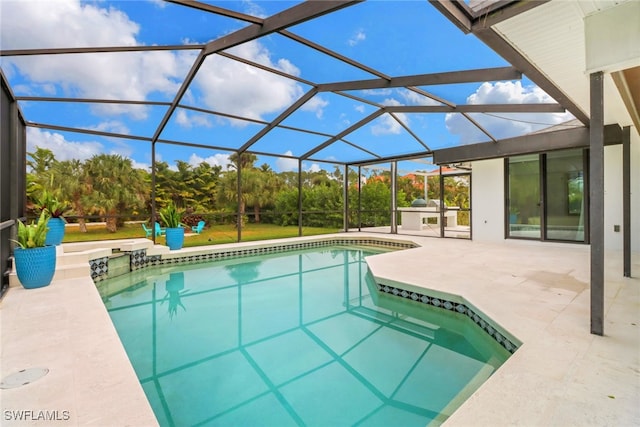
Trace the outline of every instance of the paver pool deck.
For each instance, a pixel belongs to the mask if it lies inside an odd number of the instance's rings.
[[[622,253],[606,253],[604,337],[590,334],[589,245],[512,241],[493,243],[369,233],[343,233],[336,236],[354,238],[367,237],[413,241],[421,247],[375,255],[367,259],[375,277],[460,296],[504,328],[523,343],[505,364],[497,371],[445,422],[444,426],[640,426],[640,273],[640,254],[633,253],[632,278],[622,277]],[[1,426],[153,426],[157,423],[92,279],[88,277],[54,281],[49,287],[30,290],[12,286],[0,303],[1,362],[0,378],[28,368],[48,368],[49,374],[27,385],[0,390]],[[259,243],[265,246],[298,239],[283,239]],[[47,421],[37,418],[45,415],[59,419]],[[215,245],[216,249],[240,245]],[[19,415],[33,419],[16,420]]]

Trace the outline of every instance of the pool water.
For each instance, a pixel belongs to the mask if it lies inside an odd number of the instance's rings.
[[[379,252],[374,249],[337,247],[313,249],[206,263],[146,269],[98,283],[105,304],[161,426],[420,426],[440,424],[508,358],[509,354],[463,315],[377,293],[364,259]]]

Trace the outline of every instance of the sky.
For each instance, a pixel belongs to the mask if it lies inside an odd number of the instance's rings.
[[[204,161],[227,169],[229,155],[259,133],[267,124],[311,89],[310,81],[317,84],[376,78],[371,74],[333,59],[278,33],[224,50],[225,55],[209,55],[180,103],[190,108],[177,108],[160,135],[160,139],[217,147],[207,148],[160,143],[156,144],[156,160],[165,161],[173,168],[179,159],[195,166]],[[0,0],[0,46],[1,50],[105,46],[203,45],[249,25],[245,22],[157,0]],[[425,1],[368,1],[289,28],[291,32],[393,77],[477,68],[502,67],[509,65],[471,35],[465,35]],[[171,102],[198,56],[198,49],[145,52],[0,57],[0,64],[15,96],[63,97],[117,100]],[[19,101],[26,120],[43,126],[27,128],[28,152],[38,147],[51,149],[58,160],[85,159],[100,153],[118,154],[131,159],[135,167],[150,168],[151,144],[145,141],[47,129],[47,124],[152,138],[166,112],[167,105],[113,104]],[[273,156],[258,155],[257,165],[268,163],[275,171],[297,170],[299,157],[366,117],[377,109],[361,99],[381,105],[438,105],[437,101],[405,89],[385,89],[348,92],[361,100],[323,91],[282,122],[287,127],[273,129],[250,148]],[[302,163],[303,170],[334,169],[333,161],[349,162],[421,151],[484,141],[488,139],[460,114],[427,114],[399,113],[394,117],[386,114],[321,150]],[[521,80],[421,87],[431,94],[459,104],[554,102],[549,96],[525,78]],[[471,115],[497,138],[517,136],[572,119],[569,113]],[[213,5],[264,18],[298,4],[290,1],[209,1]],[[294,80],[229,58],[229,54],[292,75]],[[205,114],[196,109],[215,111],[224,115]],[[295,131],[302,128],[313,133]]]

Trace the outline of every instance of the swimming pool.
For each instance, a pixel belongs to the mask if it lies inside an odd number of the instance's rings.
[[[420,426],[440,424],[508,358],[510,354],[465,316],[379,293],[363,259],[382,251],[377,249],[340,247],[319,248],[189,265],[150,268],[98,283],[101,295],[161,426],[213,425],[274,426],[298,425],[313,426],[369,425]]]

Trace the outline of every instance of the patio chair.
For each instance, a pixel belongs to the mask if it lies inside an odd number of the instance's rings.
[[[162,228],[158,222],[155,222],[155,233],[156,237],[159,236],[165,235],[166,231],[166,228]]]
[[[191,227],[192,231],[193,232],[199,234],[201,233],[205,225],[205,221],[201,220],[202,221],[199,221],[197,225]]]
[[[145,237],[147,238],[151,237],[152,232],[153,230],[145,225],[146,224],[142,223],[142,227],[145,232]]]

